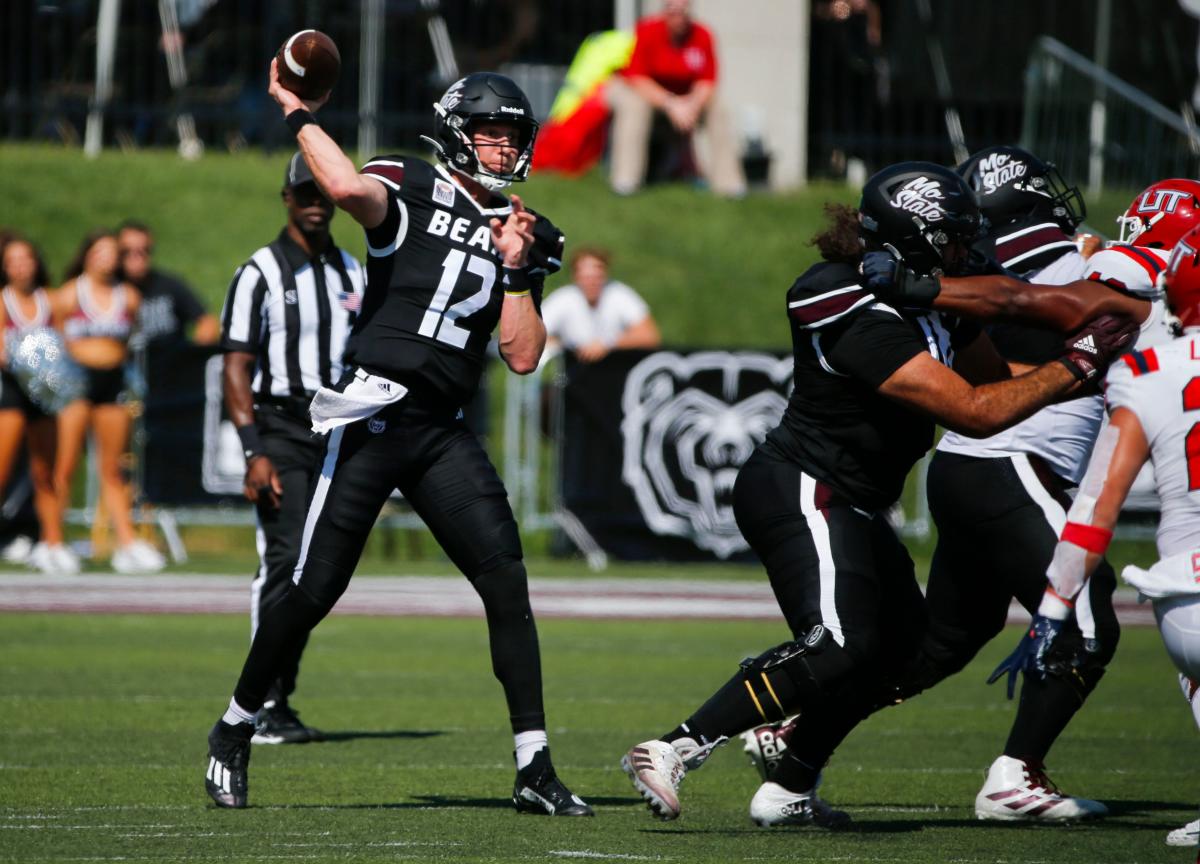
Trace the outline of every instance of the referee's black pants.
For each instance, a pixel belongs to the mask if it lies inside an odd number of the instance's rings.
[[[311,433],[305,411],[290,411],[283,406],[264,404],[256,407],[255,420],[265,454],[272,462],[282,487],[279,508],[273,508],[262,497],[256,505],[256,542],[260,563],[251,591],[252,638],[266,612],[282,598],[290,588],[300,551],[309,492],[320,470],[325,441]],[[287,655],[281,658],[276,678],[272,682],[265,698],[268,702],[285,703],[294,691],[301,659],[307,640],[306,636],[295,643]]]
[[[805,659],[805,676],[812,676],[806,687],[779,706],[785,714],[801,713],[789,747],[807,765],[821,767],[838,744],[871,710],[884,681],[893,680],[914,654],[925,630],[925,610],[911,558],[884,516],[856,508],[767,444],[760,446],[740,470],[734,492],[734,511],[740,530],[763,563],[794,640],[805,640],[819,624],[825,632],[823,649]],[[728,709],[728,699],[740,700],[741,684],[735,679],[693,717],[708,737],[730,736],[774,717],[739,714]]]
[[[450,412],[427,409],[410,395],[370,418],[337,428],[329,434],[320,474],[310,497],[293,588],[263,617],[235,692],[235,699],[245,710],[257,710],[287,653],[328,613],[346,589],[377,516],[392,490],[399,489],[449,556],[470,581],[482,599],[487,618],[494,673],[504,687],[514,733],[544,727],[540,662],[536,629],[530,605],[518,529],[503,484],[477,439]]]
[[[927,585],[928,633],[902,687],[908,695],[926,689],[961,669],[1004,627],[1011,598],[1016,598],[1031,614],[1036,611],[1046,587],[1046,571],[1070,506],[1066,483],[1033,455],[988,458],[936,451],[928,470],[928,497],[938,536]],[[1100,678],[1119,641],[1119,627],[1111,600],[1116,584],[1113,568],[1102,560],[1077,600],[1074,614],[1055,643],[1050,658],[1056,673],[1043,678],[1027,677],[1005,755],[1042,762],[1048,750]]]

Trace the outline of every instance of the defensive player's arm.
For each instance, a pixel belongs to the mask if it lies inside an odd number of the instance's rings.
[[[1078,493],[1067,515],[1067,521],[1047,571],[1049,587],[1039,607],[1039,614],[1060,620],[1068,616],[1076,597],[1103,557],[1125,500],[1140,470],[1150,456],[1149,444],[1141,424],[1134,412],[1124,406],[1113,410],[1109,423],[1100,434]]]
[[[946,428],[973,437],[987,437],[1025,419],[1075,386],[1077,379],[1064,365],[1056,361],[1041,366],[1029,373],[1005,380],[975,385],[928,354],[922,352],[905,363],[878,386],[878,392],[887,397],[915,408],[932,417]]]
[[[367,229],[377,227],[387,217],[388,191],[383,184],[359,173],[353,163],[330,136],[318,124],[310,123],[301,128],[296,137],[298,146],[318,185],[327,198]],[[271,60],[269,93],[279,104],[285,117],[296,110],[316,111],[328,97],[315,101],[306,102],[280,84],[277,68],[277,60]]]
[[[1081,280],[1063,285],[1036,285],[1003,274],[965,277],[941,277],[940,290],[933,302],[933,308],[978,320],[1011,319],[1044,325],[1062,332],[1073,332],[1094,318],[1106,314],[1122,316],[1141,322],[1148,314],[1149,304],[1145,301],[1119,293],[1095,281]]]
[[[501,357],[511,370],[518,374],[529,374],[536,370],[546,343],[546,330],[532,295],[533,284],[527,270],[529,250],[533,243],[536,216],[525,209],[519,196],[512,195],[512,211],[503,223],[498,219],[492,219],[492,233],[493,243],[502,256],[504,297],[500,315],[498,345]]]

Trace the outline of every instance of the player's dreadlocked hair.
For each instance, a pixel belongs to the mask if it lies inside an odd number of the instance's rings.
[[[827,261],[853,264],[857,264],[861,261],[863,250],[859,237],[859,214],[856,208],[849,205],[833,203],[826,203],[823,208],[829,224],[825,229],[812,237],[808,243],[818,248],[823,259]]]

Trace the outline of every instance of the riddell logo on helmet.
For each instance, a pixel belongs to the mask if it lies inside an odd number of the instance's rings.
[[[979,191],[985,194],[990,194],[1026,174],[1028,169],[1026,164],[1007,154],[994,154],[981,160],[978,166]]]
[[[922,176],[910,181],[897,191],[889,203],[895,208],[912,213],[927,222],[934,222],[942,220],[944,216],[941,206],[936,202],[942,200],[945,196],[938,181]]]
[[[505,113],[509,113],[522,115],[526,114],[523,108],[512,107],[508,106],[500,106],[499,111]]]
[[[1138,199],[1135,213],[1155,213],[1162,212],[1168,214],[1174,214],[1180,202],[1192,194],[1184,190],[1168,189],[1159,189],[1145,193]]]

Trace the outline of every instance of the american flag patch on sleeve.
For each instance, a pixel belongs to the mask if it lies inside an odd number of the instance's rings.
[[[352,292],[339,292],[338,297],[340,306],[344,309],[355,314],[361,310],[361,293]]]

